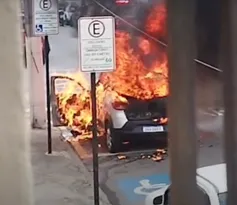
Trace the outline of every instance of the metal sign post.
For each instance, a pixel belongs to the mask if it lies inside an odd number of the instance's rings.
[[[80,68],[82,72],[89,72],[91,76],[91,95],[92,117],[93,151],[93,167],[94,189],[94,205],[99,205],[99,175],[98,152],[97,124],[97,117],[96,94],[96,72],[113,72],[116,66],[115,47],[115,27],[114,18],[109,16],[105,17],[83,17],[78,20],[79,58]]]
[[[97,117],[96,98],[96,75],[94,72],[90,74],[91,76],[91,97],[92,115],[92,131],[93,139],[92,143],[93,151],[93,170],[94,188],[94,203],[95,205],[99,205],[99,172],[98,153],[98,147],[97,128]]]
[[[48,154],[52,154],[52,144],[51,123],[51,112],[50,91],[50,82],[49,61],[49,55],[50,49],[48,35],[57,35],[59,32],[59,22],[58,5],[58,1],[56,0],[33,0],[32,8],[33,12],[32,13],[33,17],[32,26],[31,28],[33,36],[45,36],[44,43],[44,55],[43,57],[45,61],[46,77],[46,88],[47,110],[47,121],[48,141]]]
[[[46,34],[44,41],[45,59],[46,77],[46,89],[47,113],[47,119],[48,143],[48,154],[51,154],[52,152],[52,142],[51,125],[51,111],[50,90],[50,81],[49,64],[49,55],[50,49],[48,37]]]

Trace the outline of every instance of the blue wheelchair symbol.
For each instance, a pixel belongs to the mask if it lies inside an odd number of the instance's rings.
[[[37,34],[38,33],[42,33],[43,31],[43,25],[41,24],[36,24],[35,29]]]
[[[170,180],[169,175],[165,173],[166,174],[157,174],[148,176],[132,177],[125,178],[121,179],[118,180],[118,187],[121,192],[128,201],[134,203],[134,204],[140,201],[144,201],[146,197],[147,196],[151,193],[156,190],[158,190],[170,184]]]

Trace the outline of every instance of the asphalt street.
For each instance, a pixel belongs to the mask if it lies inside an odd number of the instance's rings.
[[[153,150],[159,148],[167,148],[165,147],[160,147],[158,143],[151,150],[145,148],[135,151],[130,151],[123,153],[121,153],[117,156],[102,154],[100,154],[99,162],[100,170],[100,184],[102,189],[107,195],[113,205],[144,205],[144,200],[147,195],[160,187],[170,183],[169,176],[169,155],[162,162],[155,162],[149,157]],[[221,163],[223,162],[222,151],[221,129],[223,116],[213,116],[213,119],[208,122],[205,126],[200,121],[199,125],[203,126],[205,130],[202,129],[199,136],[198,145],[198,167],[206,166]],[[87,158],[83,160],[90,172],[93,172],[92,162],[92,158]],[[126,156],[126,158],[121,160],[118,156]],[[149,180],[148,185],[143,183],[145,180]]]
[[[160,187],[170,183],[169,176],[169,156],[164,160],[160,162],[155,162],[149,158],[150,154],[160,146],[158,144],[152,147],[138,148],[129,147],[124,153],[120,153],[119,156],[126,156],[126,158],[121,160],[115,155],[108,154],[107,150],[102,145],[100,148],[99,160],[100,164],[100,185],[102,189],[108,197],[110,201],[113,205],[144,205],[144,200],[147,195]],[[218,80],[212,79],[211,74],[199,74],[203,72],[199,70],[197,74],[197,102],[198,106],[197,111],[197,126],[199,131],[198,138],[199,148],[198,165],[199,167],[223,162],[222,151],[222,126],[223,116],[221,112],[213,111],[221,106],[219,90]],[[61,27],[59,35],[50,37],[51,50],[50,57],[50,64],[51,74],[56,73],[75,72],[78,68],[78,42],[75,36],[75,30],[69,27]],[[92,169],[92,150],[90,141],[85,141],[81,144],[77,143],[78,147],[78,153],[86,166],[91,173]],[[89,77],[87,73],[86,77],[89,82]]]

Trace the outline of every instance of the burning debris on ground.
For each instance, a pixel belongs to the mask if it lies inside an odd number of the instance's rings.
[[[129,158],[125,155],[121,155],[117,157],[119,160],[123,160]]]
[[[151,154],[142,154],[144,153],[140,154],[141,155],[137,158],[140,159],[150,159],[154,161],[155,162],[160,162],[164,160],[165,160],[165,159],[168,155],[167,150],[165,149],[157,149],[156,151]],[[120,155],[116,157],[119,159],[117,160],[125,160],[129,159],[129,157],[125,155]]]

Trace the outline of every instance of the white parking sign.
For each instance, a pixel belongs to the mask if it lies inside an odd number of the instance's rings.
[[[56,0],[33,0],[33,13],[32,11],[33,17],[33,23],[32,25],[33,35],[38,36],[50,35],[54,35],[59,33],[59,25],[58,6],[58,1]]]
[[[116,66],[115,45],[115,27],[114,18],[110,16],[106,16],[104,17],[83,17],[78,20],[78,28],[79,50],[79,58],[80,68],[82,72],[109,72],[114,70]]]

